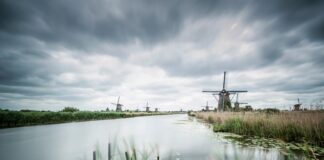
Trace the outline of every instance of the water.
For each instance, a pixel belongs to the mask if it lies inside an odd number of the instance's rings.
[[[75,160],[92,159],[92,151],[98,148],[103,157],[107,159],[107,142],[111,141],[116,154],[119,149],[123,155],[128,145],[135,145],[138,151],[150,153],[151,157],[155,157],[158,153],[162,159],[183,159],[187,160],[210,159],[283,159],[283,157],[277,149],[265,149],[239,146],[224,139],[222,134],[212,132],[208,125],[198,122],[194,119],[185,115],[166,115],[162,116],[153,116],[122,119],[80,122],[59,124],[24,127],[5,129],[0,129],[0,160]]]

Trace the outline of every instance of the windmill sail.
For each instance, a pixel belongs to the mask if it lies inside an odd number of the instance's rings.
[[[117,100],[117,103],[110,103],[116,106],[116,112],[122,112],[122,107],[123,105],[119,103],[120,99],[120,95]]]
[[[247,92],[247,90],[226,90],[226,72],[224,72],[223,81],[222,87],[223,87],[221,91],[217,90],[204,90],[201,92],[214,93],[211,95],[215,96],[214,95],[218,94],[219,98],[218,99],[218,111],[221,112],[229,110],[231,110],[232,107],[231,104],[230,94],[235,94],[245,92]]]

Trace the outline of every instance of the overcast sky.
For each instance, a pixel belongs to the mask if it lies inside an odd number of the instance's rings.
[[[19,109],[25,108],[47,110],[58,110],[66,106],[73,106],[86,110],[101,110],[107,107],[114,108],[110,103],[116,101],[118,96],[121,96],[121,102],[128,109],[142,109],[148,101],[153,108],[158,107],[162,110],[199,109],[208,101],[213,107],[218,103],[210,94],[201,93],[203,89],[221,89],[223,72],[228,71],[227,89],[245,89],[250,92],[239,96],[240,102],[247,102],[255,108],[275,106],[288,108],[300,98],[303,104],[320,103],[324,98],[324,1],[307,0],[183,0],[36,0],[0,0],[0,108]]]

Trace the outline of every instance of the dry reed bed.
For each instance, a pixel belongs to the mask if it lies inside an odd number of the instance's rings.
[[[214,124],[214,131],[230,132],[242,135],[251,136],[256,136],[268,138],[275,138],[283,140],[287,142],[303,142],[309,143],[317,146],[324,147],[324,111],[308,111],[306,112],[285,112],[275,113],[251,112],[226,112],[222,113],[210,112],[199,112],[195,113],[195,117],[203,119],[208,122]]]

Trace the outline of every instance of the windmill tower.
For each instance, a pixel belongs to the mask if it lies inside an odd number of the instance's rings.
[[[150,112],[150,108],[148,102],[147,103],[145,108],[146,112]]]
[[[206,103],[206,106],[201,106],[205,108],[202,110],[207,112],[210,111],[210,107],[212,106],[208,106],[208,100]]]
[[[234,109],[235,111],[239,111],[240,107],[239,109],[240,105],[241,104],[249,104],[247,103],[240,103],[238,100],[238,93],[236,93],[236,100],[234,104]]]
[[[155,112],[158,112],[159,108],[155,108]]]
[[[122,112],[122,107],[123,105],[119,103],[120,97],[120,95],[117,100],[117,103],[110,103],[116,106],[116,112]]]
[[[203,90],[202,92],[212,93],[214,94],[218,94],[219,98],[218,99],[218,109],[217,109],[219,112],[228,111],[232,109],[231,103],[230,94],[234,94],[238,93],[247,92],[246,90],[226,90],[225,86],[226,84],[226,72],[224,72],[223,85],[223,89],[221,91],[213,90]]]
[[[297,99],[298,103],[294,105],[294,109],[292,110],[296,111],[300,111],[301,109],[301,105],[302,105],[299,100],[299,98]]]

